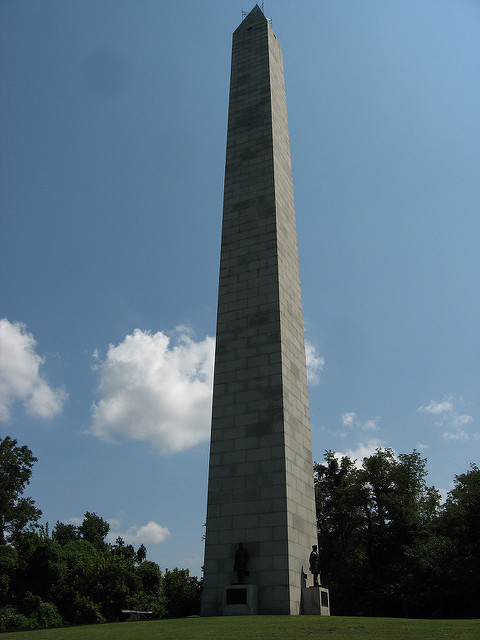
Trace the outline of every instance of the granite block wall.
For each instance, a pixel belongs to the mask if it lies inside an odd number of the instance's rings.
[[[307,572],[311,545],[317,543],[304,339],[289,141],[281,46],[257,5],[236,30],[233,37],[219,286],[210,455],[202,615],[220,615],[225,587],[237,581],[232,562],[240,541],[250,554],[248,582],[258,587],[258,614],[299,614],[303,571]]]

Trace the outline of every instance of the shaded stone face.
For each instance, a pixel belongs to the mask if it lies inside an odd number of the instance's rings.
[[[281,47],[258,5],[235,31],[233,38],[218,306],[212,419],[202,615],[220,615],[224,588],[237,581],[232,565],[240,541],[250,555],[245,583],[258,586],[258,613],[299,614],[303,569],[308,570],[308,557],[316,536],[312,459],[302,313],[288,128]]]

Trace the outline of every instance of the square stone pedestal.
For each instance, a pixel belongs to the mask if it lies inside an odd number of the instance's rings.
[[[258,614],[258,589],[256,585],[246,584],[234,584],[224,588],[222,608],[222,615],[254,615]]]
[[[311,587],[302,587],[302,613],[306,615],[315,615],[330,616],[330,608],[329,593],[328,589],[319,586]]]

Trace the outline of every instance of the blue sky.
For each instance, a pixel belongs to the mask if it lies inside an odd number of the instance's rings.
[[[187,567],[198,575],[202,560],[207,481],[211,375],[216,315],[231,38],[247,6],[232,1],[4,0],[0,5],[0,146],[1,180],[0,432],[30,446],[38,459],[28,491],[49,521],[77,522],[88,509],[110,521],[112,533],[148,548],[148,557],[167,568]],[[447,492],[455,476],[480,459],[479,390],[480,370],[479,291],[480,173],[480,6],[475,0],[270,1],[264,7],[283,49],[293,169],[305,325],[310,366],[310,404],[314,460],[320,461],[326,448],[361,459],[383,445],[405,454],[416,448],[428,459],[429,483]]]

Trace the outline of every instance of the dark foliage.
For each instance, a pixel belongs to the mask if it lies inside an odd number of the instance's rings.
[[[0,441],[0,631],[56,627],[65,624],[90,624],[121,619],[121,609],[151,611],[154,617],[162,617],[168,611],[177,616],[199,611],[200,583],[185,570],[166,571],[167,580],[156,563],[146,560],[147,550],[143,544],[136,550],[119,536],[114,545],[106,542],[110,524],[94,513],[87,512],[79,526],[57,522],[50,537],[48,526],[40,527],[35,525],[41,514],[30,498],[23,498],[22,493],[31,476],[31,468],[36,460],[27,446],[19,447],[14,439],[6,438]]]
[[[35,507],[34,501],[30,498],[22,496],[24,489],[29,483],[33,465],[37,460],[27,446],[17,447],[17,440],[7,437],[0,439],[0,545],[5,544],[9,541],[13,542],[17,541],[24,530],[31,524],[35,524],[43,513]]]
[[[322,581],[331,591],[332,608],[335,614],[346,615],[427,617],[464,617],[479,616],[480,610],[476,594],[480,593],[480,546],[478,533],[480,529],[480,471],[474,464],[467,473],[456,477],[456,485],[441,508],[438,490],[426,484],[426,462],[416,451],[396,457],[391,449],[378,449],[374,454],[364,459],[360,467],[347,456],[339,459],[330,451],[326,452],[324,464],[315,464],[315,484],[319,549],[322,567]]]
[[[176,568],[171,571],[166,568],[164,577],[165,589],[165,594],[167,605],[167,615],[170,617],[183,617],[191,615],[198,615],[200,612],[200,603],[201,583],[196,577],[190,576],[188,569],[178,569]]]

